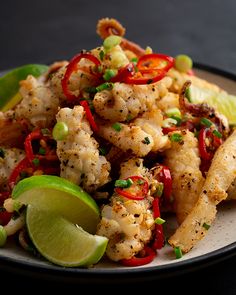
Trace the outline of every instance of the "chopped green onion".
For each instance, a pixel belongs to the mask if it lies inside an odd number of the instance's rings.
[[[116,46],[120,44],[121,40],[121,37],[120,36],[112,35],[110,36],[109,36],[104,40],[103,45],[105,50],[109,50]]]
[[[102,49],[99,53],[100,60],[103,61],[105,54],[103,50]]]
[[[177,120],[176,120],[172,118],[168,118],[164,120],[163,119],[162,126],[163,128],[167,128],[173,126],[173,125],[177,125],[178,124]]]
[[[69,129],[66,123],[64,122],[57,122],[54,127],[52,133],[54,139],[60,141],[60,140],[64,140],[67,136],[69,132]]]
[[[129,178],[127,180],[127,187],[129,187],[133,184],[133,180]]]
[[[109,90],[113,88],[113,83],[109,82],[106,82],[96,87],[97,92],[99,92],[105,90]]]
[[[142,143],[146,144],[147,145],[151,143],[149,137],[145,137],[143,141],[142,139]]]
[[[157,217],[154,222],[157,224],[161,225],[162,224],[166,222],[165,220],[160,217]]]
[[[192,60],[189,56],[182,54],[175,57],[175,67],[178,71],[182,72],[186,72],[192,69],[193,65],[193,61]]]
[[[6,242],[7,238],[7,234],[5,229],[1,224],[0,226],[0,247],[4,246]]]
[[[115,76],[116,76],[118,71],[115,69],[106,69],[104,74],[103,77],[105,81],[108,81]]]
[[[201,124],[206,126],[207,127],[213,126],[212,125],[213,123],[209,120],[206,118],[201,118],[200,122]]]
[[[122,127],[120,124],[120,123],[117,122],[113,124],[112,127],[114,130],[118,132],[121,131]]]
[[[214,135],[219,138],[222,138],[222,134],[217,130],[213,130],[213,135]]]
[[[210,225],[204,222],[203,225],[203,226],[207,231],[210,227]]]
[[[32,161],[32,162],[35,166],[39,166],[40,162],[38,158],[34,158]]]
[[[177,133],[173,133],[172,135],[171,133],[170,140],[173,142],[178,142],[182,141],[183,138],[181,134]]]
[[[171,118],[174,117],[181,119],[182,115],[181,117],[181,113],[179,109],[175,107],[176,108],[171,108],[167,110],[166,111],[166,115]]]
[[[174,116],[171,117],[171,118],[177,121],[177,126],[180,126],[182,122],[181,118]]]
[[[46,154],[46,150],[44,148],[40,147],[39,150],[38,154],[39,153],[41,155],[45,155]]]
[[[126,188],[128,187],[127,180],[118,179],[120,180],[116,180],[115,183],[115,187],[119,187]]]
[[[131,59],[131,61],[135,66],[137,64],[138,60],[139,59],[135,57]]]
[[[182,253],[181,249],[178,245],[178,247],[174,247],[174,250],[176,258],[177,259],[181,258],[183,256]]]

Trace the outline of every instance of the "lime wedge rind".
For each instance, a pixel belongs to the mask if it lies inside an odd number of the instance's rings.
[[[5,74],[4,76],[0,77],[0,108],[4,107],[14,95],[18,92],[19,86],[19,81],[24,80],[29,75],[34,75],[32,76],[37,77],[39,76],[48,70],[48,66],[41,64],[28,64],[14,69]]]
[[[78,186],[61,177],[49,175],[42,175],[38,176],[32,176],[19,181],[12,191],[12,198],[15,199],[24,204],[30,204],[35,206],[44,210],[49,210],[53,213],[56,213],[67,219],[72,223],[77,224],[90,233],[95,233],[97,225],[100,219],[100,212],[98,206],[93,198]]]
[[[49,210],[42,210],[31,205],[28,204],[26,214],[26,223],[30,238],[41,255],[51,262],[55,264],[67,267],[74,267],[85,266],[87,267],[97,263],[103,256],[105,252],[108,240],[107,238],[100,236],[89,234],[80,227],[73,224],[66,219],[56,214],[54,214]]]

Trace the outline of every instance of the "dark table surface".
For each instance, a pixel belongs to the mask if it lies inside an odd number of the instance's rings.
[[[9,0],[1,2],[0,17],[0,71],[16,67],[28,63],[50,63],[51,61],[69,59],[82,49],[90,49],[100,44],[101,42],[95,31],[97,20],[103,17],[113,17],[118,19],[127,29],[126,37],[145,47],[149,45],[155,51],[173,55],[184,53],[190,55],[194,61],[219,68],[232,73],[236,74],[236,40],[235,36],[236,22],[236,0],[200,0],[196,1],[186,0],[162,0],[128,1],[102,0],[98,1],[88,0],[15,1]],[[195,291],[201,292],[206,291],[212,294],[236,294],[236,256],[209,266],[183,274],[173,276],[167,279],[153,280],[146,283],[133,282],[125,287],[136,292],[141,285],[148,288],[153,287],[158,291],[163,287],[166,291],[175,292],[181,291],[183,295]],[[21,286],[28,286],[21,289],[34,291],[35,286],[42,290],[51,287],[69,291],[73,286],[71,285],[34,279],[29,276],[21,276],[1,271],[0,278],[2,283],[6,278],[11,280],[11,288],[17,290]],[[104,293],[114,289],[104,277],[104,284],[100,286]],[[122,290],[122,284],[116,284],[117,291]],[[33,284],[33,290],[29,286],[29,282]],[[95,286],[88,285],[87,290]]]

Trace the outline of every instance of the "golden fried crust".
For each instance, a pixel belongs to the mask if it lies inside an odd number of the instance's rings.
[[[215,219],[216,211],[216,205],[227,198],[227,194],[226,192],[236,177],[236,129],[219,148],[214,157],[211,166],[209,170],[199,198],[196,204],[185,220],[171,237],[170,236],[169,243],[174,247],[179,246],[183,252],[188,252],[194,247],[198,240],[202,239],[205,235],[207,231],[206,226],[209,227]]]

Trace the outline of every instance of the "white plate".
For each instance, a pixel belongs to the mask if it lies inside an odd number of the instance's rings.
[[[148,280],[173,275],[178,272],[194,269],[208,265],[236,254],[236,201],[234,202],[226,202],[218,206],[218,211],[216,219],[204,239],[197,244],[190,252],[186,254],[180,259],[175,258],[172,248],[167,245],[159,251],[155,260],[150,264],[138,267],[125,267],[110,262],[105,259],[101,260],[97,265],[89,269],[79,268],[64,268],[54,265],[43,259],[32,256],[19,247],[14,240],[9,241],[4,248],[0,248],[0,268],[10,271],[37,277],[44,277],[63,280],[68,282],[72,281],[81,282],[101,282],[105,278],[111,282],[122,281]],[[232,74],[226,73],[220,70],[199,65],[196,71],[197,75],[217,84],[230,93],[236,95],[236,77]],[[173,218],[166,223],[165,232],[167,236],[171,234],[176,226],[175,219]]]

